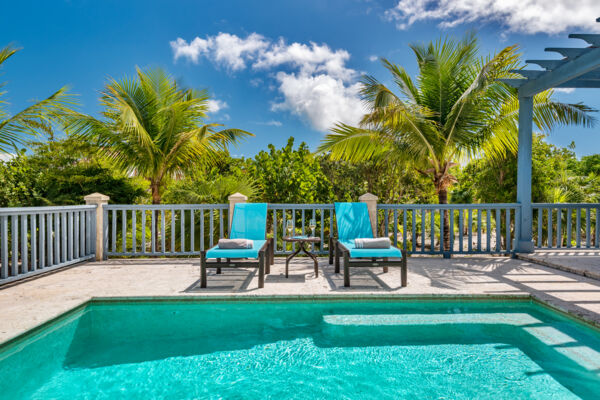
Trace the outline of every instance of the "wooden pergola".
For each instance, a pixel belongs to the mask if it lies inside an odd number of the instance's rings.
[[[570,34],[569,38],[581,39],[588,43],[589,47],[574,48],[548,47],[545,51],[558,53],[562,55],[563,59],[545,60],[526,60],[526,63],[539,65],[544,70],[518,70],[510,71],[521,75],[524,79],[500,79],[505,83],[518,89],[519,104],[517,202],[521,205],[520,222],[519,236],[516,240],[515,249],[519,252],[532,252],[534,248],[532,237],[532,223],[533,219],[532,202],[532,134],[533,112],[533,97],[537,94],[551,88],[600,88],[600,34]],[[600,23],[600,17],[595,20]]]

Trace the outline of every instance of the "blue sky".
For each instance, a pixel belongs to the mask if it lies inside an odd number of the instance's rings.
[[[23,49],[4,64],[1,80],[6,81],[11,111],[15,112],[26,106],[29,100],[44,97],[65,84],[80,96],[84,112],[98,115],[98,93],[108,77],[120,78],[134,73],[136,67],[163,67],[185,85],[208,89],[214,98],[211,120],[253,132],[256,136],[231,150],[232,154],[251,156],[271,143],[279,148],[292,135],[315,149],[331,122],[337,120],[353,122],[361,112],[356,94],[358,77],[365,72],[390,84],[387,74],[376,59],[383,56],[405,67],[413,75],[417,66],[407,45],[412,42],[435,40],[443,35],[462,36],[467,30],[478,31],[482,53],[495,52],[508,45],[520,44],[525,58],[558,58],[555,54],[542,51],[549,46],[584,47],[584,42],[567,38],[567,33],[599,31],[595,18],[600,15],[600,1],[582,0],[575,11],[568,0],[495,1],[491,0],[377,0],[219,1],[39,1],[5,2],[0,20],[1,46],[11,43]],[[563,146],[575,141],[577,155],[600,153],[600,125],[597,129],[561,128],[553,131],[548,141]],[[570,93],[557,93],[557,98],[566,102],[582,102],[600,109],[600,91],[578,89]]]

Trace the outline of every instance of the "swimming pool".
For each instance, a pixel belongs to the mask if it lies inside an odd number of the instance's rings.
[[[550,399],[596,398],[600,390],[600,332],[531,301],[415,301],[274,301],[222,301],[189,300],[185,301],[94,301],[0,348],[0,399],[88,399],[309,398],[359,398],[363,399],[410,398],[527,398]]]

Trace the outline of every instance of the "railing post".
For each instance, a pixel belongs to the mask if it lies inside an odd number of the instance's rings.
[[[99,193],[94,193],[83,197],[87,205],[96,205],[96,218],[95,231],[91,234],[95,235],[95,252],[96,260],[98,261],[106,259],[105,257],[104,240],[104,229],[103,231],[104,223],[104,205],[107,204],[110,197]]]
[[[370,193],[366,193],[359,197],[359,201],[367,204],[367,208],[368,210],[371,223],[374,237],[378,237],[377,224],[377,205],[378,197]]]
[[[520,225],[520,236],[516,238],[514,246],[516,252],[531,253],[534,249],[534,244],[532,238],[532,223],[533,219],[532,200],[532,130],[533,108],[533,97],[519,97],[519,120],[518,127],[517,192],[517,201],[521,206],[520,220],[515,222]]]
[[[228,235],[230,233],[235,204],[239,203],[243,203],[247,202],[248,198],[248,197],[238,192],[233,194],[228,197],[229,204],[228,223]]]

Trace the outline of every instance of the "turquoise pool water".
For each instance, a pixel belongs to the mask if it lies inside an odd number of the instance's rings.
[[[172,302],[93,303],[20,340],[0,348],[0,399],[242,399],[287,398],[310,399],[396,399],[400,398],[455,399],[489,398],[498,399],[597,399],[600,392],[600,335],[597,331],[530,302],[262,302]]]

